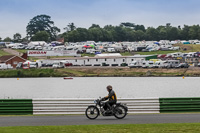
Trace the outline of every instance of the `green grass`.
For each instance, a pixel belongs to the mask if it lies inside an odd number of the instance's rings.
[[[53,69],[24,69],[26,70],[21,69],[19,70],[6,70],[0,71],[0,77],[2,78],[17,77],[59,77],[63,75],[61,74],[55,70]]]
[[[63,126],[30,126],[12,127],[0,127],[0,129],[1,133],[47,133],[199,133],[200,131],[200,123],[193,123],[189,124],[137,124],[117,125],[83,125]]]
[[[94,57],[96,55],[94,54],[87,54],[85,53],[80,55],[83,57],[86,56],[90,57]]]
[[[119,53],[123,56],[131,56],[133,55],[129,52],[125,52],[123,53]]]
[[[150,55],[161,54],[165,54],[178,52],[180,51],[152,51],[150,52],[135,52],[135,54],[146,55]]]
[[[0,56],[9,55],[10,55],[10,54],[0,49]]]
[[[20,53],[25,53],[29,50],[23,49],[16,49],[16,51],[18,51]]]

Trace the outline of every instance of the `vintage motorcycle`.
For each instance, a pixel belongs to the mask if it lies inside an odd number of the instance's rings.
[[[105,105],[105,101],[104,103],[101,99],[96,99],[98,100],[94,100],[95,105],[92,105],[88,106],[88,107],[85,112],[86,117],[89,119],[93,120],[97,118],[100,114],[100,113],[104,116],[114,116],[118,119],[122,119],[126,116],[128,111],[128,107],[125,105],[127,104],[117,103],[113,105],[112,106],[110,111],[109,112],[105,111],[103,107]]]

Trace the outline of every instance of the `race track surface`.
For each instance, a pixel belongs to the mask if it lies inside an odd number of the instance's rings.
[[[50,116],[1,116],[0,119],[0,126],[38,126],[57,125],[89,125],[108,124],[146,124],[165,123],[199,123],[200,121],[200,114],[136,114],[134,115],[127,115],[126,119],[119,120],[112,116],[110,117],[105,117],[101,116],[99,117],[95,120],[91,120],[87,119],[84,115],[68,115]]]

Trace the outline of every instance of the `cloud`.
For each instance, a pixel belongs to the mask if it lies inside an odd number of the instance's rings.
[[[142,24],[146,26],[146,27],[151,26],[156,27],[160,25],[165,25],[166,23],[170,23],[175,26],[187,24],[188,25],[199,24],[200,20],[199,16],[200,12],[200,8],[199,7],[200,1],[196,0],[145,0],[0,0],[0,14],[1,18],[0,33],[0,37],[4,38],[8,36],[11,37],[18,32],[25,36],[26,34],[26,27],[31,18],[37,15],[44,14],[51,16],[56,26],[62,29],[69,23],[74,22],[77,27],[82,27],[86,28],[90,27],[93,23],[98,24],[102,27],[108,24],[114,25],[118,25],[122,22],[130,22],[138,24]]]

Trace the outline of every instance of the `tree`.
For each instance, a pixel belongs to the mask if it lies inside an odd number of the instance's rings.
[[[71,23],[70,23],[67,25],[68,26],[63,29],[67,31],[66,32],[74,31],[76,28],[76,27],[73,22]]]
[[[49,33],[48,33],[45,31],[40,31],[38,32],[33,36],[31,40],[34,41],[43,41],[48,42],[50,40],[50,36]]]
[[[55,22],[51,21],[51,17],[47,15],[39,15],[35,16],[35,17],[31,19],[26,28],[27,34],[27,36],[31,38],[37,33],[41,31],[45,31],[50,35],[50,39],[53,40],[55,40],[58,32],[60,32],[60,29],[55,26],[54,27],[54,23]]]
[[[147,27],[146,34],[146,40],[154,41],[158,40],[158,32],[155,28],[151,27],[149,27],[148,29]]]
[[[145,39],[145,33],[143,31],[139,30],[137,31],[135,31],[135,35],[136,41],[141,41]]]
[[[92,28],[88,30],[89,34],[89,40],[92,40],[98,42],[98,41],[102,41],[103,39],[103,33],[101,28]]]
[[[21,42],[21,34],[19,33],[17,33],[13,35],[13,41],[16,42]]]
[[[189,34],[190,26],[186,25],[184,25],[183,30],[182,28],[180,35],[181,33],[181,39],[184,40],[189,40]]]
[[[174,27],[173,27],[171,28],[170,29],[168,35],[168,40],[175,40],[179,39],[179,34],[180,36],[178,28]]]
[[[136,30],[140,30],[144,32],[146,31],[145,28],[145,26],[143,25],[136,25],[134,29],[134,30],[138,31]]]
[[[198,36],[199,33],[198,32],[200,28],[199,25],[194,25],[190,27],[189,32],[189,38],[192,39],[198,39],[199,35]]]
[[[120,26],[125,26],[123,27],[134,29],[135,28],[135,24],[133,23],[127,22],[123,22],[125,23],[121,23]]]
[[[159,26],[157,29],[157,30],[159,33],[159,40],[167,40],[167,32],[165,27],[163,26]]]
[[[12,42],[12,39],[8,37],[7,37],[2,41],[7,42]]]
[[[0,36],[0,41],[1,43],[2,39]]]
[[[29,40],[27,36],[23,38],[22,37],[22,42],[24,42],[28,43]]]
[[[92,24],[91,28],[90,26],[89,29],[94,28],[102,28],[97,24]]]

